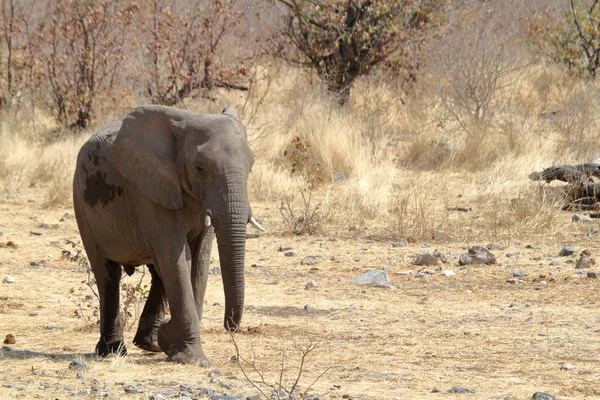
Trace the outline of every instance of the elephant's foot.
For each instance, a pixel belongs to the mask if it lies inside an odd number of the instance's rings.
[[[146,332],[142,332],[138,331],[135,336],[133,341],[134,345],[144,350],[155,352],[161,352],[161,349],[158,343],[157,332],[155,331]]]
[[[158,334],[158,343],[161,350],[167,354],[167,361],[169,361],[184,364],[198,364],[203,367],[208,367],[210,363],[207,358],[202,349],[199,338],[191,342],[185,342],[177,330],[170,321],[166,321],[159,327]]]
[[[102,357],[107,356],[111,354],[120,355],[127,355],[127,350],[125,344],[123,340],[119,340],[107,341],[103,338],[100,339],[96,346],[95,350],[96,354]]]

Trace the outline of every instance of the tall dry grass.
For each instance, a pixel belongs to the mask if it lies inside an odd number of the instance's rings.
[[[322,229],[342,231],[352,227],[380,229],[390,234],[431,238],[437,232],[448,232],[460,237],[509,237],[526,229],[552,229],[557,220],[560,196],[528,180],[529,173],[553,164],[590,161],[599,155],[600,127],[595,111],[598,107],[598,88],[588,83],[579,81],[558,68],[533,64],[519,70],[519,77],[510,76],[510,83],[494,93],[496,109],[489,110],[491,123],[476,130],[461,130],[447,120],[448,111],[431,81],[440,77],[430,73],[409,92],[388,79],[377,77],[359,80],[347,108],[338,107],[309,73],[283,65],[263,66],[249,95],[225,91],[218,93],[217,102],[199,98],[181,105],[198,113],[217,112],[225,105],[235,105],[247,127],[249,141],[258,158],[249,181],[251,201],[279,205],[283,201],[296,209],[295,215],[302,215],[301,191],[311,189],[311,207],[319,206]],[[3,115],[0,124],[0,184],[4,195],[14,194],[31,185],[45,190],[47,206],[69,205],[71,196],[71,179],[77,150],[95,128],[48,143],[39,136],[50,129],[38,117],[36,127],[23,123],[21,118]],[[447,209],[458,205],[474,208],[471,214],[456,214]],[[300,154],[294,152],[295,143],[302,143]]]

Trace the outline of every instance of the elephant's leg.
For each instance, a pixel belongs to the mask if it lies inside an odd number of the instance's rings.
[[[193,292],[199,321],[201,323],[203,311],[203,306],[207,283],[212,244],[214,237],[214,229],[211,227],[205,229],[199,237],[190,244],[193,256],[192,261],[191,279]]]
[[[158,329],[164,319],[166,306],[165,288],[162,280],[158,275],[153,264],[147,265],[151,275],[151,288],[140,319],[138,329],[133,341],[135,345],[145,350],[156,352],[160,352],[161,350],[158,344]]]
[[[97,256],[91,256],[90,262],[97,284],[100,301],[100,330],[101,336],[99,341],[96,346],[96,353],[101,356],[105,356],[113,353],[128,354],[123,339],[123,331],[124,325],[122,317],[120,313],[120,293],[121,265],[113,261]]]

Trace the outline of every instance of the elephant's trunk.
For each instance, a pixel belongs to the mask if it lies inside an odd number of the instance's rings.
[[[225,309],[224,328],[230,331],[236,331],[241,323],[244,301],[244,288],[246,229],[249,216],[249,206],[245,178],[242,185],[231,185],[226,192],[222,194],[219,204],[215,208],[215,229],[221,266],[223,283],[225,295]]]

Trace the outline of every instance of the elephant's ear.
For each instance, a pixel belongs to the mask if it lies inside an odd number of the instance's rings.
[[[230,106],[228,106],[222,110],[222,114],[227,115],[239,120],[238,114],[234,108]]]
[[[110,154],[110,162],[124,177],[130,181],[146,196],[154,202],[170,209],[178,209],[183,206],[182,193],[178,169],[175,160],[175,136],[172,129],[179,122],[189,118],[195,114],[190,112],[169,107],[159,106],[142,106],[137,108],[124,119],[122,126],[117,135]]]

